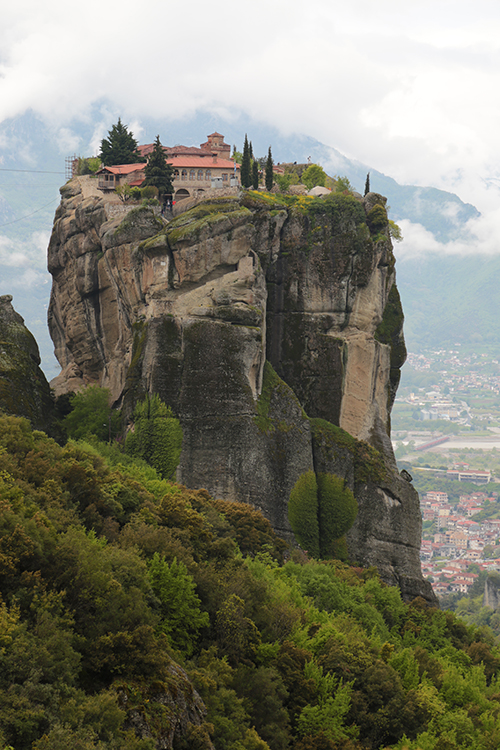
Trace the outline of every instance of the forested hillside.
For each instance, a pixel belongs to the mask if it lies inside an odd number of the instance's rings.
[[[69,442],[63,447],[19,418],[2,416],[0,426],[0,747],[21,750],[105,749],[148,750],[155,748],[238,750],[355,750],[381,748],[496,750],[500,743],[500,655],[488,633],[465,625],[452,614],[428,607],[421,599],[405,606],[397,589],[382,585],[375,571],[353,568],[336,561],[316,561],[276,537],[267,521],[252,507],[213,499],[203,490],[193,491],[161,479],[151,467],[102,442]]]

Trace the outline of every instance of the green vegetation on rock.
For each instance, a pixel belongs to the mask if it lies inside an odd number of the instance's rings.
[[[0,744],[18,750],[152,750],[157,747],[180,750],[340,750],[496,750],[500,742],[500,653],[488,631],[465,624],[450,612],[442,612],[419,599],[406,606],[398,589],[383,585],[373,569],[351,568],[337,560],[319,562],[289,548],[275,536],[267,520],[252,506],[212,499],[205,490],[190,490],[164,480],[142,462],[120,453],[119,445],[73,443],[60,446],[41,432],[33,432],[26,420],[0,415]]]
[[[173,478],[178,465],[182,448],[182,431],[179,420],[175,418],[170,408],[163,403],[157,394],[148,395],[136,405],[133,416],[134,423],[132,428],[127,435],[125,445],[126,452],[142,459],[155,469],[165,479]]]
[[[310,470],[299,477],[292,490],[288,505],[288,517],[296,538],[302,548],[315,558],[320,558],[318,507],[318,487],[315,472]]]
[[[343,429],[323,419],[315,418],[310,420],[315,448],[324,454],[324,459],[335,458],[338,451],[347,450],[354,458],[354,475],[356,483],[362,483],[371,482],[375,484],[382,482],[387,478],[387,469],[382,454],[366,442],[357,440]]]
[[[116,438],[120,430],[120,412],[112,408],[110,403],[111,397],[108,389],[93,385],[74,393],[70,397],[71,411],[63,418],[63,425],[68,436],[75,440],[94,435],[100,440],[104,441]]]
[[[345,480],[331,473],[322,473],[316,474],[311,470],[300,476],[291,492],[288,507],[288,517],[295,535],[301,546],[314,557],[325,559],[345,556],[345,546],[339,542],[354,523],[357,513],[357,503],[353,494],[346,485]]]

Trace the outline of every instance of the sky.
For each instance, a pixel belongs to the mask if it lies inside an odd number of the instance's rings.
[[[0,122],[31,109],[56,127],[68,153],[72,147],[71,122],[85,119],[94,104],[107,102],[95,127],[94,140],[97,145],[119,113],[140,139],[140,117],[181,118],[203,110],[228,117],[243,112],[286,133],[304,133],[404,183],[435,186],[455,193],[484,213],[481,221],[470,228],[469,238],[444,250],[461,252],[479,244],[484,252],[500,252],[493,233],[500,219],[500,3],[496,0],[418,0],[342,0],[255,0],[250,4],[241,0],[180,3],[150,0],[130,4],[115,0],[69,3],[65,0],[19,0],[2,9],[0,33]],[[407,252],[433,241],[418,227],[405,225]]]

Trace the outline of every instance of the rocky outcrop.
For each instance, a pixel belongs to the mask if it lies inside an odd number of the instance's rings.
[[[133,729],[136,736],[142,739],[155,739],[155,750],[172,750],[176,740],[186,740],[193,728],[203,726],[208,711],[200,696],[194,688],[186,673],[177,663],[172,661],[165,681],[139,685],[128,685],[118,688],[120,706],[127,712],[125,729]],[[214,748],[206,732],[204,732],[204,748]]]
[[[47,430],[51,423],[53,406],[49,385],[40,367],[40,356],[36,341],[24,324],[24,319],[12,308],[12,295],[2,295],[0,299],[0,410],[8,414],[25,417],[29,420],[34,428]]]
[[[54,277],[48,323],[63,372],[53,384],[58,393],[90,382],[107,386],[127,417],[144,392],[157,392],[180,418],[184,436],[178,479],[190,487],[205,487],[217,497],[248,502],[261,509],[281,535],[291,535],[287,511],[289,493],[300,475],[312,468],[343,475],[357,496],[360,514],[347,539],[351,556],[362,565],[377,565],[385,581],[399,584],[406,596],[422,595],[433,600],[430,586],[422,580],[419,561],[420,521],[417,492],[398,475],[389,437],[390,411],[405,353],[402,335],[402,312],[394,282],[394,263],[383,197],[371,193],[363,199],[340,194],[324,198],[296,197],[288,201],[266,194],[251,193],[202,201],[166,225],[147,207],[132,208],[125,217],[112,218],[103,199],[84,196],[79,180],[73,180],[63,188],[49,248],[49,269]],[[371,450],[379,467],[375,474],[365,473],[362,457]]]
[[[493,572],[488,575],[485,584],[483,599],[483,606],[496,610],[500,605],[500,577],[497,572]]]

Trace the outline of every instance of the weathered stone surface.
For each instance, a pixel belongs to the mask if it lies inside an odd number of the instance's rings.
[[[118,688],[119,698],[121,706],[127,713],[125,729],[133,729],[136,735],[141,738],[154,738],[156,750],[172,750],[175,740],[181,740],[186,737],[191,727],[200,726],[204,722],[207,711],[201,698],[189,680],[187,673],[176,662],[172,661],[168,669],[167,679],[163,682],[156,682],[148,687],[141,685],[145,700],[139,708],[131,703],[127,687]],[[164,729],[158,736],[158,716],[162,716]],[[207,737],[208,747],[214,747]]]
[[[419,558],[420,516],[416,491],[398,475],[389,437],[390,413],[405,352],[402,336],[402,312],[394,282],[394,262],[382,196],[370,193],[366,198],[334,195],[323,198],[298,197],[291,205],[254,193],[201,201],[165,226],[147,208],[135,209],[123,217],[108,219],[106,205],[97,197],[84,197],[72,183],[63,194],[49,249],[49,265],[54,279],[48,322],[63,371],[54,385],[59,393],[92,382],[108,387],[127,417],[145,392],[156,392],[179,415],[185,436],[177,479],[192,487],[205,487],[217,497],[248,502],[261,509],[281,534],[291,535],[286,511],[290,491],[299,476],[307,470],[332,471],[345,477],[357,496],[360,512],[347,541],[353,557],[365,565],[377,565],[384,580],[400,586],[407,597],[418,594],[434,599],[429,586],[422,581]],[[358,448],[324,450],[315,425],[318,418],[349,432]],[[367,474],[363,453],[380,468]]]
[[[485,584],[483,599],[483,606],[493,609],[497,609],[500,605],[500,578],[496,572],[494,572],[487,577]]]
[[[36,429],[46,429],[51,425],[53,405],[50,392],[50,387],[40,367],[40,356],[36,341],[24,324],[24,319],[12,308],[12,295],[2,295],[0,299],[0,410],[8,414],[26,417]]]

